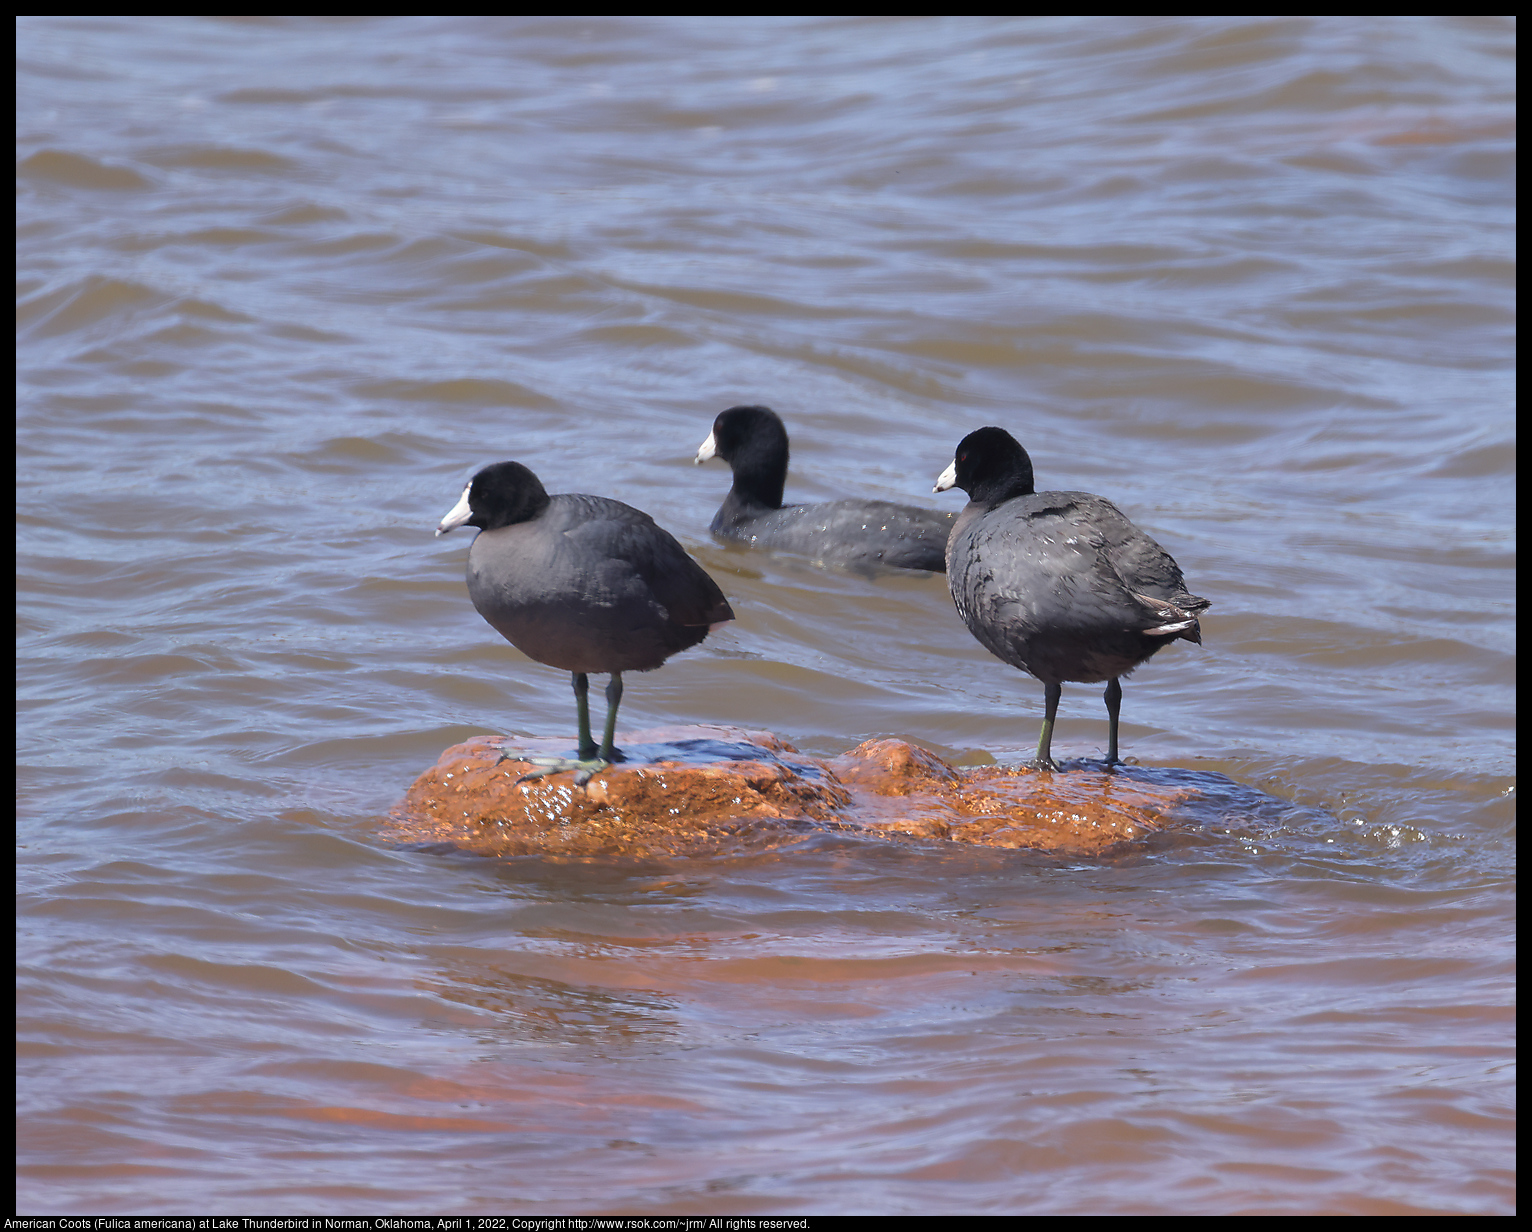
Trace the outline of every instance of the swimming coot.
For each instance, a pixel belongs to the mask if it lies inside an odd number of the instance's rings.
[[[782,498],[789,459],[788,436],[779,415],[765,406],[738,406],[720,413],[695,459],[697,465],[717,456],[733,469],[732,488],[710,525],[715,536],[759,547],[804,554],[826,563],[857,566],[883,565],[940,572],[945,568],[945,544],[955,519],[951,514],[883,501],[850,499],[820,504],[783,506]]]
[[[984,427],[966,436],[958,445],[952,465],[936,480],[935,492],[958,486],[971,498],[960,514],[947,546],[947,578],[956,607],[978,642],[999,658],[1044,682],[1046,711],[1034,766],[1052,770],[1051,739],[1063,681],[1108,682],[1104,696],[1109,715],[1108,764],[1118,761],[1119,679],[1178,638],[1201,644],[1198,615],[1210,606],[1209,601],[1188,593],[1176,561],[1104,498],[1080,492],[1035,492],[1031,459],[1018,442],[1000,427]]]
[[[436,530],[438,537],[464,524],[480,528],[468,552],[467,586],[476,609],[497,631],[532,660],[570,671],[577,705],[579,737],[578,760],[532,759],[545,768],[527,778],[571,768],[580,771],[580,783],[622,755],[612,746],[624,672],[656,670],[673,654],[702,642],[710,631],[733,619],[732,610],[715,582],[651,516],[615,500],[580,494],[549,495],[529,468],[508,460],[480,469]],[[604,736],[599,750],[591,738],[588,705],[588,673],[610,673]]]

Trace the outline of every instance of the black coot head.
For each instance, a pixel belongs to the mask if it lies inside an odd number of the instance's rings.
[[[1034,476],[1031,460],[1025,449],[1003,428],[989,426],[970,432],[959,444],[954,455],[954,486],[968,493],[971,500],[992,505],[1034,492]]]
[[[709,456],[718,456],[730,466],[734,474],[736,488],[746,499],[774,508],[780,508],[790,456],[788,436],[781,418],[767,406],[734,406],[715,418],[712,433],[698,454],[699,463]]]
[[[537,476],[528,467],[513,461],[503,461],[483,468],[470,480],[458,504],[441,522],[435,534],[441,535],[461,525],[470,525],[486,531],[534,519],[548,507],[551,499]]]
[[[749,508],[781,509],[789,458],[788,436],[781,418],[766,406],[737,406],[720,413],[715,419],[712,432],[699,450],[695,461],[700,464],[713,457],[722,458],[733,471],[732,498]]]
[[[713,425],[713,438],[716,455],[732,465],[738,460],[770,457],[774,460],[779,457],[785,470],[789,455],[788,439],[785,427],[779,416],[768,407],[754,405],[733,407],[719,414]]]

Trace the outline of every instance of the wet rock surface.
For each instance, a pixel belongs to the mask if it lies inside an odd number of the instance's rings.
[[[932,753],[898,739],[871,740],[834,759],[805,755],[769,733],[722,727],[687,726],[628,733],[617,742],[625,758],[578,787],[572,771],[519,782],[533,767],[525,758],[570,755],[565,741],[483,736],[452,747],[413,784],[390,818],[390,838],[411,843],[444,843],[484,855],[554,854],[572,857],[700,855],[738,847],[760,850],[798,840],[807,829],[859,832],[894,840],[954,842],[1090,857],[1104,855],[1167,828],[1195,826],[1224,814],[1244,794],[1259,795],[1217,774],[1076,761],[1055,774],[1001,766],[952,768]]]

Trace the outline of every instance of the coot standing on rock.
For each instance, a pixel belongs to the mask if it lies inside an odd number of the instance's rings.
[[[539,479],[524,465],[509,460],[480,469],[436,530],[438,537],[464,524],[480,528],[468,552],[467,584],[474,606],[487,622],[530,659],[570,671],[578,709],[579,759],[530,759],[544,768],[529,777],[575,768],[581,782],[622,756],[612,745],[624,671],[654,671],[671,655],[702,642],[710,631],[733,619],[733,612],[716,583],[651,516],[616,500],[581,494],[548,495]],[[588,704],[588,673],[610,673],[604,736],[599,751],[591,737]]]
[[[711,523],[711,531],[719,537],[759,547],[808,555],[827,563],[858,566],[882,565],[939,572],[945,568],[945,545],[954,520],[951,514],[883,501],[853,499],[810,505],[783,505],[782,499],[789,459],[788,437],[780,416],[765,406],[737,406],[721,413],[694,460],[698,465],[716,456],[728,463],[734,472],[731,490]]]
[[[956,607],[978,642],[999,658],[1044,682],[1046,710],[1034,766],[1052,770],[1051,739],[1063,681],[1108,682],[1104,696],[1109,715],[1108,765],[1118,760],[1119,679],[1177,638],[1201,644],[1198,616],[1211,603],[1188,592],[1176,561],[1104,498],[1081,492],[1035,492],[1031,459],[1019,443],[1000,427],[984,427],[967,435],[957,447],[953,463],[937,480],[934,491],[962,488],[971,500],[960,513],[947,546],[947,578]]]

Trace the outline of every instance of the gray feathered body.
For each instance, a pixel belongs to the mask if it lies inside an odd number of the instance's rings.
[[[1197,616],[1210,602],[1187,592],[1179,566],[1161,547],[1104,498],[1081,492],[1045,492],[1016,497],[993,506],[972,501],[960,514],[947,546],[947,574],[955,605],[975,638],[997,657],[1048,684],[1106,681],[1125,675],[1174,639],[1201,642]]]
[[[732,612],[718,586],[673,537],[643,512],[615,500],[579,494],[553,495],[547,508],[535,518],[479,532],[468,553],[467,584],[474,605],[487,622],[526,655],[539,662],[580,674],[654,670],[673,654],[702,642],[712,625],[732,619]]]
[[[802,554],[827,563],[855,566],[881,565],[941,572],[945,569],[947,539],[954,523],[953,514],[885,501],[852,499],[809,505],[792,505],[775,508],[751,506],[732,491],[713,519],[710,530],[719,537],[759,547]]]

